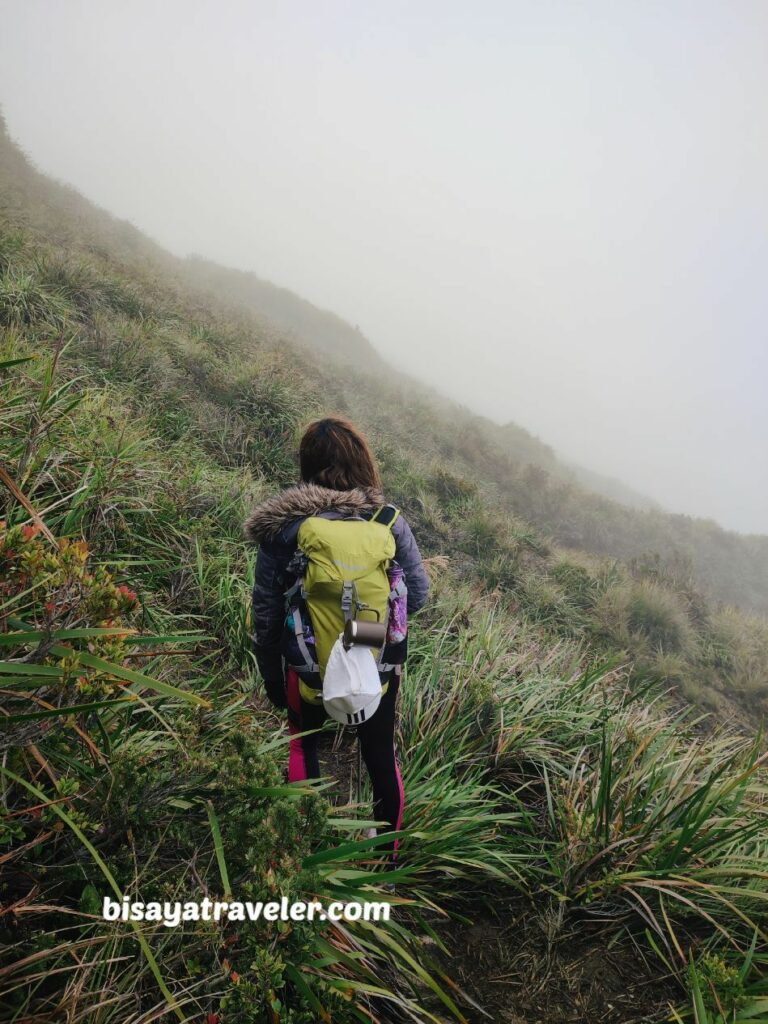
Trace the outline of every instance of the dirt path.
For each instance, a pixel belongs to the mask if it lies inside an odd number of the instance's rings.
[[[662,977],[662,968],[641,937],[637,946],[612,923],[607,925],[573,916],[563,924],[549,907],[518,897],[499,898],[497,893],[482,889],[471,903],[444,908],[475,922],[468,926],[457,920],[434,919],[431,923],[453,955],[438,958],[444,970],[469,998],[460,1002],[470,1024],[486,1024],[489,1020],[502,1024],[655,1024],[669,1020],[669,1006],[679,1003],[682,994],[672,979]],[[321,771],[337,781],[333,801],[342,804],[356,800],[356,745],[353,737],[341,731],[323,735],[320,746]],[[443,1007],[429,1007],[440,1017]]]
[[[547,914],[522,898],[491,904],[487,897],[478,916],[478,906],[461,909],[476,922],[468,928],[454,921],[440,931],[454,956],[444,962],[458,985],[490,1015],[468,1009],[467,1016],[472,1023],[491,1020],[504,1024],[649,1024],[669,1020],[669,1004],[679,1002],[681,994],[673,982],[660,976],[660,964],[645,956],[628,938],[617,941],[617,929],[582,921],[560,926]]]

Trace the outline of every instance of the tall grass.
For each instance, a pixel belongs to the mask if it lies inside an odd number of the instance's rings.
[[[13,334],[5,363],[3,464],[9,467],[0,550],[3,569],[0,642],[3,716],[4,896],[16,909],[0,994],[7,1019],[63,1014],[74,1020],[148,1019],[169,1009],[182,1020],[212,1008],[254,1022],[285,1011],[294,1019],[371,1019],[394,1007],[418,1019],[434,1019],[420,1004],[426,991],[457,1019],[464,1019],[437,964],[430,964],[407,922],[396,920],[387,931],[368,923],[290,929],[273,952],[274,936],[263,928],[241,929],[237,942],[224,930],[105,926],[96,920],[102,895],[177,898],[231,886],[246,898],[264,898],[276,892],[352,899],[373,896],[390,876],[409,891],[408,907],[434,910],[439,895],[451,895],[457,881],[489,876],[511,883],[517,870],[513,853],[485,852],[507,822],[522,820],[522,813],[499,813],[501,794],[475,777],[445,778],[450,788],[435,802],[434,781],[413,782],[413,823],[404,838],[412,846],[404,870],[386,873],[371,864],[372,843],[355,838],[360,826],[328,823],[320,787],[291,788],[281,785],[280,748],[242,696],[252,686],[248,610],[252,557],[235,542],[252,487],[238,470],[202,472],[194,451],[164,450],[141,419],[115,403],[105,413],[105,392],[56,377],[62,348],[44,360],[21,354],[24,344]],[[339,827],[351,835],[339,845]],[[82,951],[75,963],[66,950]]]

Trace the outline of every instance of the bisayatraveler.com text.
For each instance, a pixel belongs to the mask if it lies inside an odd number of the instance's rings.
[[[264,920],[269,921],[364,921],[387,922],[390,918],[391,905],[387,902],[365,901],[331,902],[326,905],[317,900],[290,900],[284,896],[278,901],[240,901],[236,900],[218,901],[206,897],[201,900],[177,901],[138,901],[125,896],[121,902],[104,896],[102,918],[107,921],[140,922],[158,922],[168,927],[175,927],[184,922],[207,921],[240,922]]]

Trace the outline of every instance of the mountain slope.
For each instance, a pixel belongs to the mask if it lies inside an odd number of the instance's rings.
[[[627,560],[651,561],[657,558],[688,566],[697,583],[715,599],[761,613],[768,613],[768,536],[741,536],[706,520],[668,513],[653,507],[631,508],[641,503],[610,483],[602,485],[599,477],[561,463],[551,449],[515,424],[498,425],[440,397],[436,392],[391,368],[373,382],[366,371],[383,364],[372,346],[357,330],[336,317],[248,273],[226,269],[201,259],[180,260],[170,256],[131,226],[92,206],[73,190],[52,181],[31,168],[4,129],[0,131],[0,188],[5,215],[74,253],[122,261],[147,295],[156,292],[158,283],[189,311],[214,309],[229,319],[255,318],[260,330],[277,338],[287,336],[306,349],[316,378],[329,379],[328,396],[380,435],[383,422],[392,448],[408,450],[413,424],[419,425],[423,454],[437,461],[448,458],[483,487],[492,491],[513,514],[523,515],[563,546]],[[331,370],[320,370],[311,354],[319,351],[332,357]],[[583,487],[586,482],[625,499],[626,505]],[[339,360],[357,368],[334,372]],[[529,464],[546,472],[528,472]]]
[[[210,294],[233,305],[240,305],[259,315],[264,316],[297,340],[338,360],[354,360],[357,365],[366,370],[381,372],[384,368],[383,362],[362,333],[331,312],[320,309],[286,289],[278,287],[252,273],[226,268],[198,256],[188,257],[185,267],[189,281]]]
[[[185,264],[33,170],[7,141],[0,150],[0,613],[1,943],[0,1018],[134,1024],[163,1017],[215,1024],[290,1024],[513,1019],[621,1024],[669,1019],[673,1004],[695,1005],[699,1021],[759,1017],[767,994],[765,756],[752,733],[768,708],[768,623],[710,604],[683,559],[624,564],[558,546],[534,525],[556,520],[569,537],[633,513],[576,489],[527,457],[537,446],[519,427],[499,428],[394,373],[386,382],[317,353],[267,319],[189,285]],[[285,722],[263,699],[250,652],[249,594],[255,559],[240,533],[251,504],[296,477],[296,437],[309,417],[336,409],[364,424],[381,459],[387,493],[408,513],[434,582],[429,606],[413,622],[397,734],[407,796],[400,862],[382,863],[367,830],[368,802],[356,803],[355,757],[348,733],[320,737],[327,783],[285,786]],[[240,921],[126,924],[101,920],[102,900],[136,899],[375,900],[393,904],[392,923]],[[708,724],[700,706],[719,712]]]
[[[68,342],[59,369],[104,381],[151,423],[156,434],[178,442],[186,437],[222,466],[247,468],[283,485],[296,477],[295,440],[307,418],[333,410],[348,414],[367,430],[379,455],[388,492],[412,518],[429,555],[448,555],[459,570],[495,583],[538,618],[567,633],[631,651],[637,665],[711,706],[730,707],[734,699],[750,718],[761,714],[768,691],[767,624],[716,606],[710,595],[762,609],[768,599],[768,573],[763,574],[768,538],[740,537],[704,520],[630,508],[579,488],[551,450],[514,423],[499,427],[394,370],[371,374],[360,365],[379,358],[353,328],[325,338],[321,351],[310,343],[314,316],[319,330],[341,329],[340,322],[289,294],[280,294],[290,333],[247,308],[271,288],[251,276],[174,258],[136,231],[33,169],[5,133],[0,138],[0,320],[12,333],[36,327],[37,308],[59,310],[45,329]],[[362,344],[365,360],[339,358],[347,344]],[[250,298],[229,298],[231,281]]]

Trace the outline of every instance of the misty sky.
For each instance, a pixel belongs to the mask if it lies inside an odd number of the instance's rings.
[[[272,0],[0,0],[0,97],[11,133],[39,165],[182,255],[194,252],[260,274],[355,322],[391,361],[497,421],[514,420],[553,445],[564,457],[623,480],[673,510],[710,516],[736,529],[768,533],[768,4],[767,0],[553,2]]]

